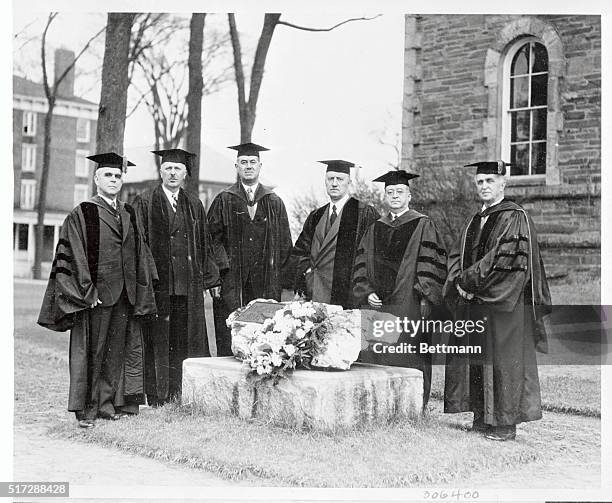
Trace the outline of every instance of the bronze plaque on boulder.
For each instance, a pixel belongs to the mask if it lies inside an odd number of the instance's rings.
[[[277,311],[285,307],[284,303],[272,302],[255,302],[244,310],[233,322],[252,323],[258,323],[263,324],[266,319],[272,318]]]

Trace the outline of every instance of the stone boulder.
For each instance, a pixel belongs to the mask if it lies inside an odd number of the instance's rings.
[[[355,363],[348,372],[305,370],[294,370],[288,379],[283,379],[276,386],[272,381],[246,378],[246,370],[240,362],[231,357],[216,358],[195,358],[185,360],[183,366],[183,380],[182,403],[192,405],[196,411],[206,415],[220,415],[235,416],[246,419],[255,418],[284,427],[332,431],[373,423],[383,423],[397,419],[418,417],[421,413],[423,385],[421,372],[414,369]]]

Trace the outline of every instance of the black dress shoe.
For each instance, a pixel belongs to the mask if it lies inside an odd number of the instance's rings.
[[[95,421],[93,420],[86,419],[82,419],[78,421],[78,425],[80,428],[84,428],[89,429],[95,427]]]
[[[105,413],[98,413],[98,417],[102,419],[115,421],[121,419],[121,415],[116,413],[111,414]]]
[[[509,426],[499,426],[491,427],[489,431],[485,434],[485,438],[496,441],[501,441],[514,440],[516,437],[516,425],[511,425]]]
[[[491,427],[491,425],[486,424],[481,420],[479,421],[473,421],[472,425],[469,430],[469,431],[479,433],[486,433],[490,431]]]
[[[484,415],[480,413],[475,412],[473,422],[471,427],[469,431],[480,433],[487,433],[490,429],[492,427],[484,422]]]

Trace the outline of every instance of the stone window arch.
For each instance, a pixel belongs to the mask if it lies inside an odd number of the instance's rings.
[[[488,116],[484,127],[488,153],[490,158],[503,158],[510,162],[509,128],[507,123],[508,109],[504,102],[508,95],[508,84],[504,85],[504,78],[507,78],[507,70],[512,59],[524,44],[531,42],[540,44],[545,48],[548,58],[547,75],[546,134],[545,173],[513,177],[513,184],[538,184],[555,185],[561,182],[558,161],[558,148],[559,134],[563,126],[560,104],[560,88],[559,81],[563,77],[564,57],[561,39],[553,26],[538,18],[532,17],[523,17],[506,24],[498,33],[494,45],[488,49],[485,62],[485,86],[488,90]]]

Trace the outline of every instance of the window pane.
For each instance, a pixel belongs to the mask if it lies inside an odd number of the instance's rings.
[[[546,142],[541,142],[532,144],[532,158],[531,162],[532,166],[532,174],[544,174],[546,170]]]
[[[512,62],[511,69],[511,75],[523,75],[528,73],[529,65],[529,43],[526,43],[515,55]]]
[[[547,88],[548,74],[538,75],[532,77],[531,86],[531,106],[547,105]]]
[[[519,111],[517,112],[511,112],[511,142],[525,141],[529,141],[530,121],[530,111]]]
[[[19,229],[18,244],[18,250],[27,250],[28,248],[28,224],[18,224]]]
[[[543,72],[548,72],[548,57],[546,49],[543,44],[537,43],[533,43],[532,73]]]
[[[510,82],[511,84],[510,108],[519,108],[528,106],[528,81],[529,77],[519,77],[517,78],[512,78]]]
[[[532,124],[533,128],[532,137],[533,140],[546,140],[547,124],[547,109],[538,109],[532,111]]]
[[[529,152],[529,144],[519,144],[517,145],[511,145],[511,176],[528,174]]]
[[[76,133],[76,137],[77,141],[85,142],[89,142],[89,120],[80,118],[78,118],[76,125],[77,130]]]

